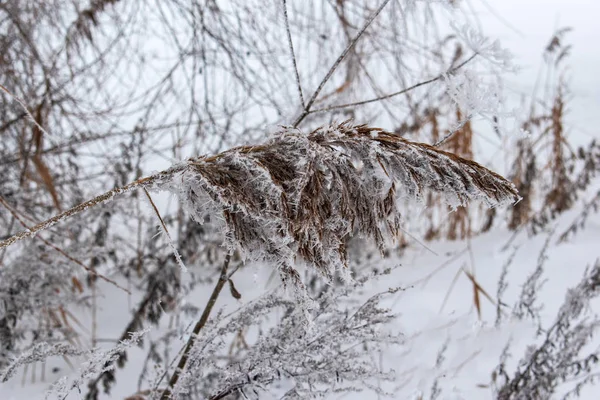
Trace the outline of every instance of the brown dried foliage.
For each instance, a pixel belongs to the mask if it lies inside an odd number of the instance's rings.
[[[490,206],[517,201],[519,197],[512,183],[473,161],[465,159],[427,144],[412,142],[380,129],[343,123],[336,126],[322,127],[306,135],[294,130],[285,130],[265,145],[238,147],[214,156],[191,159],[185,168],[178,166],[175,178],[165,184],[180,195],[193,216],[200,222],[220,208],[224,217],[227,236],[231,246],[239,246],[250,254],[257,253],[259,257],[277,263],[285,280],[299,281],[299,276],[292,265],[297,254],[331,280],[336,267],[346,264],[346,240],[356,233],[372,238],[383,251],[387,237],[397,238],[400,228],[400,201],[407,199],[422,199],[427,190],[441,194],[451,206],[465,205],[468,200],[481,199]]]
[[[159,187],[176,192],[194,220],[200,223],[218,219],[215,215],[220,214],[225,224],[226,241],[231,249],[240,248],[253,258],[269,261],[278,266],[285,282],[290,280],[301,290],[303,285],[294,264],[298,255],[330,280],[338,267],[347,265],[346,241],[356,234],[372,238],[383,253],[387,238],[397,239],[401,228],[401,213],[406,199],[422,199],[428,190],[441,194],[451,207],[465,206],[468,200],[481,199],[489,206],[515,202],[520,198],[514,185],[504,178],[473,161],[465,159],[427,144],[409,141],[392,133],[363,125],[355,126],[347,123],[319,128],[307,135],[295,129],[286,128],[264,145],[237,147],[213,156],[193,158],[184,163],[100,195],[0,242],[1,249],[132,189]]]
[[[574,201],[573,193],[571,189],[572,184],[567,171],[565,156],[563,150],[564,147],[567,143],[564,134],[563,124],[564,110],[563,90],[561,85],[560,85],[551,110],[551,124],[549,128],[552,136],[551,140],[552,150],[550,169],[552,176],[552,189],[547,195],[545,201],[545,205],[549,207],[553,213],[561,213],[571,208]]]
[[[472,147],[473,131],[469,120],[445,142],[445,149],[459,156],[469,159],[473,158],[473,151]],[[468,207],[462,206],[457,208],[454,212],[449,215],[448,228],[446,234],[448,240],[464,239],[471,235],[471,222]],[[456,108],[456,119],[458,123],[464,118],[459,108]]]

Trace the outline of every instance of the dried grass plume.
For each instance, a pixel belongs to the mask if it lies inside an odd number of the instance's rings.
[[[192,217],[201,224],[220,215],[229,247],[243,250],[250,258],[270,261],[278,266],[285,281],[301,282],[294,266],[297,256],[318,269],[327,279],[331,279],[335,271],[346,265],[345,241],[354,234],[371,237],[382,250],[387,238],[395,238],[400,231],[402,210],[406,199],[421,199],[427,190],[437,192],[453,207],[466,204],[468,200],[481,200],[491,207],[520,200],[515,186],[503,177],[476,163],[426,144],[412,142],[380,129],[346,123],[319,128],[308,134],[292,128],[283,128],[263,145],[237,147],[216,155],[194,158],[171,169],[167,180],[161,180],[158,186],[176,193]]]
[[[397,238],[401,225],[401,215],[406,199],[422,199],[427,191],[438,192],[452,208],[473,200],[481,200],[491,207],[517,202],[520,198],[514,185],[508,180],[473,161],[465,159],[427,144],[412,142],[381,129],[346,123],[322,127],[306,134],[295,128],[283,128],[263,145],[237,147],[215,155],[192,158],[169,169],[111,190],[0,242],[0,249],[33,235],[77,214],[136,188],[168,190],[176,194],[193,219],[202,224],[207,222],[222,224],[229,250],[240,249],[249,258],[273,263],[278,267],[284,281],[294,283],[294,287],[301,289],[303,285],[294,266],[298,257],[319,270],[326,279],[332,279],[336,270],[344,271],[347,264],[345,244],[348,238],[356,234],[372,238],[382,251],[387,240]]]

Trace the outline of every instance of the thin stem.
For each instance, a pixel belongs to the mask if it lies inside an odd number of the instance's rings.
[[[438,75],[438,76],[425,81],[421,82],[409,87],[393,93],[375,98],[357,102],[344,104],[340,105],[335,105],[314,110],[309,112],[309,114],[327,112],[334,110],[358,106],[388,99],[408,92],[418,88],[435,82],[443,78],[444,76],[453,74],[454,73],[472,60],[477,56],[477,52],[469,58],[454,68],[447,71],[446,73]]]
[[[176,260],[182,271],[187,272],[187,268],[184,264],[181,256],[174,242],[173,241],[165,223],[159,211],[150,194],[144,186],[143,190],[160,222],[160,225],[167,239],[169,247],[171,247],[173,253]]]
[[[459,124],[452,130],[447,134],[440,140],[432,145],[434,147],[438,147],[445,143],[448,140],[457,132],[463,128],[470,120],[472,117],[472,115],[468,115],[463,121],[459,122]]]
[[[56,251],[60,254],[67,259],[80,266],[85,270],[92,275],[105,281],[124,291],[129,294],[132,294],[129,290],[123,287],[113,280],[99,273],[94,269],[87,266],[77,259],[68,254],[67,252],[47,240],[43,238],[38,236],[37,238],[45,244]],[[4,198],[0,196],[0,202],[9,212],[24,228],[28,229],[28,227],[24,220],[17,214],[17,211],[12,208]]]
[[[219,278],[200,318],[194,327],[193,331],[188,340],[181,358],[169,381],[167,388],[163,392],[161,396],[161,400],[168,400],[171,395],[171,390],[178,381],[187,364],[189,358],[189,354],[195,343],[199,333],[206,324],[213,308],[223,287],[230,277],[227,274],[232,254],[228,253],[225,258],[223,265],[221,269]]]
[[[283,0],[283,7],[285,24],[288,42],[289,47],[292,59],[297,87],[302,107],[305,108],[305,102],[301,85],[299,73],[296,60],[290,29],[287,8],[287,1]]]
[[[323,88],[349,52],[356,44],[370,25],[380,13],[390,0],[384,0],[384,1],[375,12],[371,15],[362,28],[340,55],[334,63],[315,91],[306,105],[303,112],[292,125],[295,129],[299,125],[310,112],[312,106]]]
[[[9,91],[7,88],[0,84],[0,90],[4,92],[21,106],[25,113],[31,120],[38,129],[42,132],[55,144],[56,144],[54,137],[47,132],[34,117],[27,107],[24,101]]]
[[[11,236],[4,240],[0,241],[0,249],[10,246],[16,242],[33,236],[39,232],[47,229],[58,223],[84,211],[90,208],[107,202],[116,196],[136,188],[141,187],[148,186],[155,182],[160,178],[178,171],[185,167],[180,167],[158,173],[135,181],[123,186],[108,191],[90,200],[84,202],[46,220],[28,229]]]

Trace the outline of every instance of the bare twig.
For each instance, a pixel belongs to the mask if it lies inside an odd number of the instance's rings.
[[[418,88],[435,82],[441,79],[445,76],[453,74],[476,57],[477,52],[462,63],[446,72],[428,80],[418,83],[409,87],[393,93],[375,98],[357,102],[330,106],[314,110],[308,112],[308,114],[327,112],[340,109],[359,106],[384,100],[400,95],[404,94]]]
[[[600,199],[600,191],[598,191],[594,197],[589,201],[584,204],[582,211],[569,226],[559,237],[557,244],[565,242],[569,237],[570,235],[574,234],[577,230],[582,228],[591,212],[597,210]]]
[[[34,117],[27,107],[25,102],[8,90],[7,88],[0,84],[0,90],[4,91],[6,94],[19,104],[25,113],[31,120],[38,129],[42,132],[55,144],[56,144],[53,136],[46,131]]]
[[[175,385],[179,379],[188,361],[189,354],[195,343],[197,337],[199,333],[206,324],[212,310],[225,283],[229,280],[228,272],[229,264],[231,259],[231,255],[229,252],[225,258],[223,265],[221,269],[219,278],[200,318],[194,327],[193,331],[188,340],[181,358],[169,381],[167,388],[162,392],[161,400],[168,400],[171,395],[171,390]]]
[[[302,107],[304,108],[306,107],[304,98],[298,69],[293,45],[289,23],[287,8],[287,1],[283,0],[283,7],[285,23],[286,30],[289,48],[291,55],[293,65],[294,69],[296,82],[299,95]]]
[[[90,208],[107,202],[116,196],[136,188],[152,184],[159,178],[171,173],[176,172],[173,168],[172,170],[166,171],[140,179],[123,186],[108,191],[92,199],[82,203],[63,212],[26,230],[20,232],[0,242],[0,249],[7,247],[18,241],[28,238],[43,230],[47,229],[60,222],[70,217],[80,213]]]
[[[144,186],[143,190],[160,222],[161,227],[165,234],[167,238],[168,243],[171,248],[177,262],[181,269],[185,272],[187,272],[187,268],[183,262],[182,258],[173,241],[165,223],[161,216],[159,211],[150,194]]]
[[[456,133],[464,127],[470,120],[472,116],[468,115],[463,121],[459,121],[459,124],[441,139],[432,145],[434,147],[438,147],[445,143],[448,140]]]
[[[304,110],[300,116],[296,120],[293,125],[294,129],[298,126],[310,112],[312,106],[323,88],[349,52],[356,44],[370,25],[380,13],[390,0],[384,0],[384,1],[375,12],[371,15],[362,28],[343,51],[334,63],[313,94],[304,108]]]
[[[89,273],[96,277],[100,278],[106,282],[111,284],[131,295],[131,292],[117,283],[113,280],[99,273],[94,269],[87,266],[80,261],[70,255],[65,251],[47,240],[39,236],[36,237],[45,244],[53,249],[69,260],[80,266]],[[26,229],[30,229],[25,222],[9,204],[0,196],[0,202],[21,225]]]

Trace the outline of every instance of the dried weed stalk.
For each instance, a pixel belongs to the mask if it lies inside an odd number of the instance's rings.
[[[373,238],[380,249],[384,250],[386,238],[396,238],[400,229],[400,207],[406,199],[423,199],[426,190],[438,192],[451,207],[463,206],[469,200],[480,199],[490,206],[516,202],[519,198],[515,186],[499,175],[474,162],[425,144],[412,142],[378,128],[343,123],[317,129],[307,135],[297,130],[285,128],[264,145],[237,147],[216,155],[193,158],[170,169],[112,190],[1,242],[2,248],[89,208],[111,199],[116,195],[137,187],[168,189],[177,194],[193,219],[200,223],[223,217],[226,239],[230,249],[239,248],[252,258],[270,261],[278,266],[285,282],[291,280],[302,287],[299,275],[293,266],[298,255],[329,279],[333,277],[335,269],[346,264],[345,241],[356,233]]]
[[[380,249],[384,250],[386,237],[396,238],[400,229],[400,203],[407,199],[422,199],[427,189],[440,193],[451,207],[465,205],[468,200],[480,199],[490,206],[514,202],[519,199],[515,187],[502,177],[474,162],[425,144],[412,142],[380,129],[343,123],[338,125],[319,128],[307,135],[295,130],[285,129],[264,145],[238,147],[215,156],[190,159],[184,167],[176,166],[173,175],[163,186],[177,193],[194,219],[201,223],[217,213],[223,214],[228,242],[231,248],[238,246],[253,258],[271,261],[279,266],[285,280],[299,281],[299,276],[293,267],[297,254],[331,280],[337,266],[346,265],[345,241],[357,232],[374,240]]]
[[[467,120],[445,143],[444,148],[459,156],[470,159],[473,158],[473,146],[472,142],[473,136],[473,132],[470,120]],[[468,208],[464,207],[458,207],[455,212],[450,214],[446,236],[448,240],[465,239],[471,235],[471,220]],[[459,107],[456,108],[456,117],[457,123],[461,123],[464,117]]]

